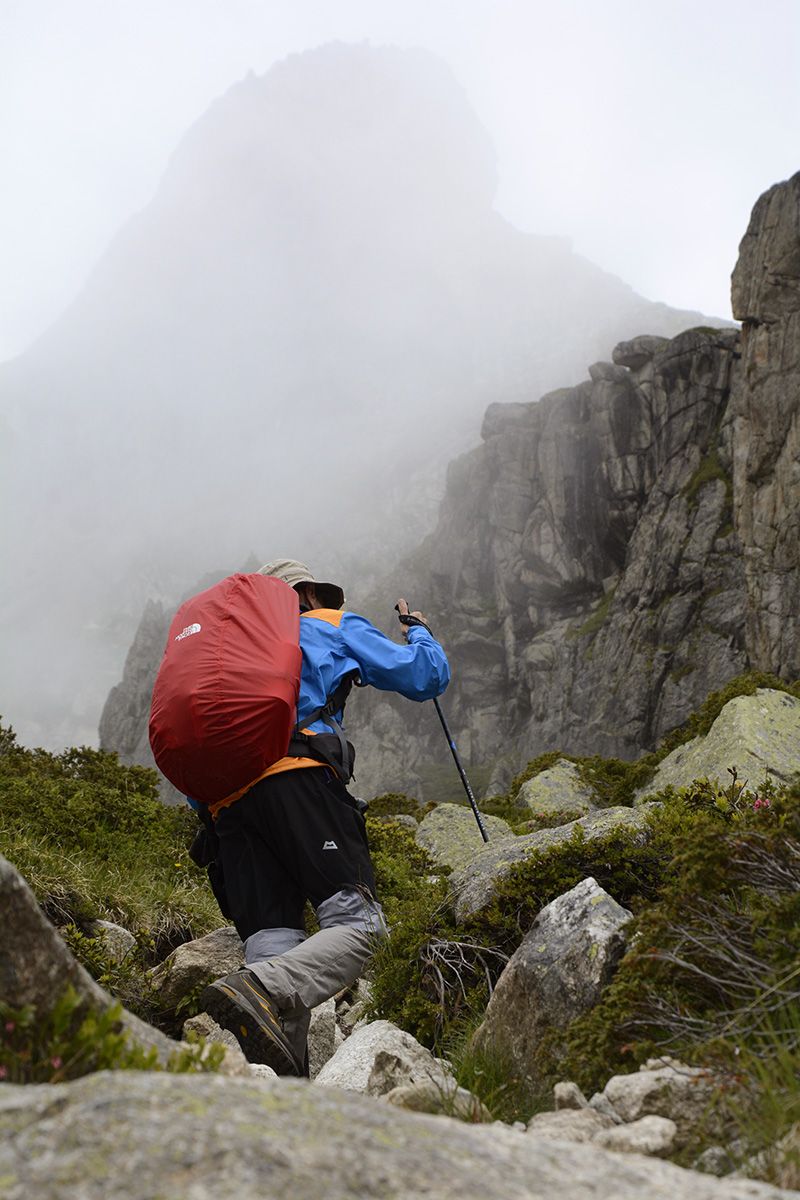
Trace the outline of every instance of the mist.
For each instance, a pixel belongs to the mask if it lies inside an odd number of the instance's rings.
[[[22,351],[72,300],[122,221],[150,201],[171,154],[187,129],[215,98],[251,69],[260,74],[285,56],[331,40],[427,47],[450,64],[498,150],[497,210],[522,231],[571,237],[577,251],[623,279],[648,298],[729,317],[728,278],[754,196],[794,171],[800,119],[800,9],[790,0],[766,0],[755,19],[745,0],[670,0],[645,10],[631,0],[567,0],[556,6],[533,0],[438,0],[437,4],[314,0],[242,0],[230,5],[211,0],[143,0],[135,6],[106,4],[101,0],[4,0],[0,5],[0,97],[8,117],[0,126],[5,176],[0,251],[5,285],[0,298],[0,358]]]
[[[286,554],[310,561],[317,572],[340,578],[354,600],[431,529],[448,462],[478,442],[483,411],[491,401],[534,401],[546,390],[574,383],[622,337],[644,332],[675,333],[701,316],[652,304],[619,278],[575,253],[568,239],[519,227],[502,215],[503,155],[458,73],[431,50],[360,45],[332,44],[278,61],[267,72],[230,76],[211,104],[198,106],[148,201],[119,227],[69,307],[2,372],[6,590],[3,604],[4,712],[25,739],[49,746],[95,741],[98,716],[148,599],[174,605],[203,575]],[[475,5],[475,29],[487,29],[485,9]],[[367,10],[349,6],[353,21]],[[503,10],[521,20],[518,5]]]

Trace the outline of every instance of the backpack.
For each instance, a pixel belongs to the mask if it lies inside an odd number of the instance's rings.
[[[158,768],[181,793],[204,803],[216,803],[253,783],[271,765],[286,755],[295,727],[302,657],[299,645],[299,609],[297,593],[281,579],[257,574],[235,574],[182,604],[173,620],[154,687],[149,726],[150,743]]]

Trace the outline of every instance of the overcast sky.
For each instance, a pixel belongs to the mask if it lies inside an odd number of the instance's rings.
[[[214,99],[252,69],[260,74],[284,56],[334,39],[430,48],[448,62],[495,142],[499,158],[498,209],[520,230],[570,236],[575,249],[652,299],[730,317],[729,278],[753,203],[766,188],[800,170],[800,0],[662,0],[658,6],[627,0],[0,0],[0,152],[3,169],[0,256],[0,359],[19,353],[69,304],[117,228],[151,198],[174,146]]]

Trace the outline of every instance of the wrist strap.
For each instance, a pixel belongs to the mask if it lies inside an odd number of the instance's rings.
[[[430,627],[426,622],[410,614],[399,614],[399,619],[402,624],[409,627],[418,626],[425,628],[428,632],[432,634]]]

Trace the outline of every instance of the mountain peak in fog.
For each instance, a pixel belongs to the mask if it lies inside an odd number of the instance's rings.
[[[256,220],[277,227],[298,215],[285,207],[288,196],[296,195],[306,212],[339,200],[353,217],[373,213],[378,205],[394,208],[406,228],[437,213],[444,218],[460,211],[488,211],[497,187],[496,155],[491,140],[467,102],[464,92],[447,66],[428,50],[333,43],[288,58],[260,77],[252,73],[216,101],[187,134],[172,159],[161,192],[176,190],[182,204],[202,206],[203,195],[230,203],[241,218],[251,220],[257,213],[245,202],[254,186],[262,200]]]
[[[126,643],[148,597],[172,599],[206,571],[241,562],[253,546],[264,559],[291,552],[325,571],[345,571],[351,595],[362,577],[418,540],[432,522],[447,460],[477,439],[482,413],[492,400],[535,400],[544,390],[574,382],[618,341],[643,332],[673,334],[699,318],[646,302],[620,281],[573,254],[566,241],[518,233],[492,209],[497,172],[492,144],[449,68],[428,51],[334,43],[286,59],[259,77],[250,75],[213,103],[181,140],[153,201],[119,231],[71,308],[29,351],[3,369],[4,418],[10,427],[3,482],[18,518],[7,533],[12,590],[2,617],[13,689],[3,711],[18,722],[16,698],[33,680],[32,706],[49,694],[61,728],[95,723],[104,694],[119,675]],[[46,599],[54,576],[58,579],[60,623],[55,633]],[[51,714],[38,740],[58,743]],[[46,680],[34,666],[41,652],[49,658]]]

